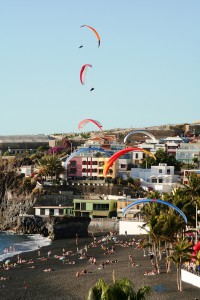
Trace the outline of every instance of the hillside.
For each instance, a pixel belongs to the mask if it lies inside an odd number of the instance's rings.
[[[132,128],[134,127],[128,128],[115,128],[106,130],[96,131],[82,131],[78,133],[73,132],[69,133],[55,134],[50,135],[55,138],[60,139],[66,136],[68,139],[80,141],[81,140],[83,141],[89,139],[89,138],[110,136],[114,136],[117,141],[122,142],[125,137],[129,132],[133,131],[142,130],[146,130],[150,133],[154,135],[156,139],[167,138],[165,137],[174,136],[184,136],[185,134],[192,135],[193,135],[194,130],[197,134],[200,134],[200,124],[196,123],[197,124],[190,124],[187,123],[183,124],[171,124],[156,126],[152,126],[140,128]],[[140,141],[145,140],[144,135],[144,134],[139,133],[134,135],[134,139],[138,141]]]

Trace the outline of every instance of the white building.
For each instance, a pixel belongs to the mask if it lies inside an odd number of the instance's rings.
[[[30,177],[33,172],[33,166],[21,166],[20,171],[20,173],[25,175],[25,177]]]
[[[179,182],[180,181],[180,177],[178,175],[174,175],[174,166],[168,166],[164,163],[160,163],[159,166],[151,166],[151,169],[133,168],[131,169],[130,176],[134,179],[139,178],[141,183],[141,187],[142,187],[147,190],[151,189],[159,191],[160,193],[165,192],[167,193],[171,191],[173,187],[175,187],[178,181]]]
[[[166,148],[166,147],[164,143],[159,143],[159,142],[157,139],[155,144],[152,140],[146,140],[146,142],[144,143],[138,144],[138,147],[142,148],[150,152],[155,155],[156,153],[159,149],[163,149],[165,152]]]
[[[196,157],[200,160],[200,143],[184,143],[179,145],[181,146],[177,149],[176,150],[176,160],[177,160],[184,163],[189,164],[189,163],[193,163],[193,159]]]

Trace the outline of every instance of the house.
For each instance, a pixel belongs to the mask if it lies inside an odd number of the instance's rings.
[[[98,218],[107,218],[116,217],[117,215],[117,199],[114,199],[114,196],[110,196],[102,197],[100,196],[96,199],[75,199],[73,200],[74,206],[74,216],[77,217],[90,217],[91,219]]]
[[[70,159],[66,167],[67,169],[67,177],[70,177],[74,179],[85,179],[90,178],[96,180],[102,180],[104,179],[103,172],[104,166],[108,160],[109,158],[110,157],[99,156],[101,157],[96,157],[94,153],[84,153],[80,156],[75,156]],[[116,161],[111,167],[108,173],[108,177],[111,178],[115,178],[118,168],[118,161]]]
[[[122,218],[122,214],[124,210],[128,205],[133,203],[135,201],[139,199],[133,199],[128,196],[127,197],[123,197],[119,198],[118,196],[117,205],[117,218],[121,219]],[[140,204],[132,208],[128,211],[126,215],[126,219],[131,219],[140,220],[140,211],[143,206],[143,204]]]
[[[35,211],[35,215],[38,216],[44,216],[48,217],[51,216],[61,216],[59,217],[68,216],[73,216],[73,206],[69,207],[70,206],[65,206],[61,204],[57,205],[59,206],[50,206],[46,205],[44,206],[40,206],[34,207]]]
[[[184,169],[183,171],[182,169],[182,175],[183,173],[182,179],[182,183],[185,185],[187,185],[189,181],[188,177],[193,173],[196,173],[198,177],[199,175],[200,177],[200,169],[190,169],[192,170],[188,169]]]
[[[31,166],[21,166],[20,169],[20,173],[25,175],[25,177],[30,177],[34,170],[34,169],[33,165],[29,165]]]
[[[175,187],[180,180],[180,178],[178,175],[174,175],[174,166],[169,166],[168,167],[166,163],[160,163],[159,166],[151,166],[151,169],[133,168],[131,169],[130,176],[134,179],[138,178],[140,179],[141,187],[145,189],[145,190],[149,190],[151,189],[159,191],[161,193],[165,192],[167,193],[171,191],[173,187]]]
[[[200,161],[200,143],[182,143],[184,144],[180,144],[180,147],[176,149],[176,160],[177,160],[183,163],[189,164],[194,163],[193,159],[196,158]]]
[[[76,196],[70,191],[61,192],[59,193],[61,194],[51,195],[43,195],[38,198],[35,203],[33,207],[34,211],[34,215],[39,216],[47,217],[52,216],[61,216],[59,217],[68,216],[73,216],[73,198]]]

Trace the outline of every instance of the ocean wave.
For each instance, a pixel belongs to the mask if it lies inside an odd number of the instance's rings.
[[[50,245],[52,241],[49,238],[41,236],[40,234],[32,234],[28,235],[22,234],[17,234],[5,232],[1,232],[0,235],[0,261],[1,261],[7,258],[12,257],[18,254],[25,252],[33,251],[43,247],[46,246]]]

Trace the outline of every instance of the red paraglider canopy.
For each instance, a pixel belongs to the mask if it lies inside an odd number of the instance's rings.
[[[193,246],[193,250],[196,252],[200,251],[200,241]]]
[[[94,124],[101,130],[102,130],[102,126],[100,122],[96,120],[90,119],[86,119],[82,120],[78,125],[78,128],[79,130],[83,128],[88,122],[92,122]]]
[[[80,72],[80,81],[83,86],[85,83],[85,78],[88,67],[92,68],[92,65],[90,64],[86,64],[82,66]]]

